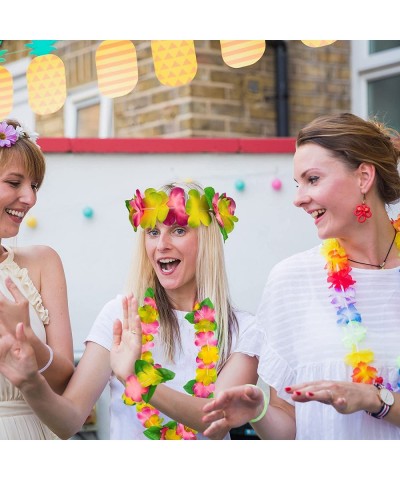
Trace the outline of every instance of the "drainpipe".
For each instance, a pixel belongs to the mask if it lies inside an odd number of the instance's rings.
[[[287,62],[288,60],[286,43],[281,40],[270,40],[265,43],[270,46],[275,50],[275,91],[277,126],[277,137],[285,137],[289,136],[288,102],[288,85]]]

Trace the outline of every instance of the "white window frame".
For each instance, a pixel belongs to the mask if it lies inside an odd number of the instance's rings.
[[[31,57],[25,57],[21,59],[10,63],[6,63],[2,65],[11,73],[13,80],[13,106],[9,117],[22,123],[26,128],[35,130],[36,122],[36,117],[29,104],[28,92],[26,74],[29,65],[31,61]]]
[[[100,107],[99,130],[99,138],[108,138],[113,136],[113,100],[100,94],[97,84],[79,87],[75,90],[69,92],[64,107],[64,133],[67,138],[77,138],[78,116],[78,110],[98,103]]]
[[[352,83],[351,87],[352,109],[353,113],[365,119],[368,119],[368,82],[374,80],[382,79],[396,75],[400,75],[400,47],[394,48],[371,54],[369,52],[369,40],[353,40],[351,43],[351,71]]]

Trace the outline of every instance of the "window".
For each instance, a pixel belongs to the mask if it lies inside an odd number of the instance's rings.
[[[113,106],[112,99],[102,96],[99,92],[97,86],[91,86],[89,87],[80,87],[74,91],[69,93],[65,105],[64,111],[65,129],[65,136],[71,138],[107,138],[113,135],[113,124],[112,120],[113,112]]]
[[[380,41],[352,41],[352,90],[353,112],[364,118],[375,117],[390,127],[400,131],[400,40],[382,40]]]

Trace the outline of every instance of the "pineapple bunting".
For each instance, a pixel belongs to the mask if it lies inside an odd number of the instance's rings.
[[[8,117],[12,110],[13,104],[13,79],[11,73],[4,67],[0,66],[0,120]]]
[[[57,49],[54,45],[57,40],[32,40],[26,47],[31,49],[30,54],[34,57],[29,65],[26,73],[29,103],[32,110],[39,115],[51,114],[63,107],[67,95],[65,69],[63,61],[51,52]],[[96,52],[96,65],[98,80],[98,87],[101,94],[110,98],[120,97],[128,94],[136,87],[138,80],[138,65],[135,47],[131,41],[112,41],[102,41]],[[161,84],[171,87],[183,86],[191,82],[197,73],[197,60],[193,40],[152,40],[151,45],[155,74]],[[220,40],[221,53],[224,63],[233,68],[241,68],[254,64],[263,56],[266,47],[265,40]],[[0,119],[9,116],[13,107],[13,75],[4,67],[0,65]],[[319,48],[333,44],[337,40],[300,40],[305,45],[312,48]],[[5,56],[10,53],[5,49],[0,49],[0,64],[6,61]],[[0,40],[0,48],[4,42]]]
[[[261,58],[264,53],[266,47],[265,40],[220,40],[222,58],[227,65],[234,68],[246,67],[255,63]]]
[[[98,79],[98,86],[101,93],[105,96],[112,98],[123,96],[131,92],[135,87],[138,81],[138,71],[136,49],[131,41],[103,41],[98,48],[96,52],[96,67]]]
[[[28,95],[29,103],[32,109],[36,114],[43,115],[50,114],[55,112],[62,108],[66,99],[66,80],[64,62],[57,56],[50,53],[57,48],[52,45],[57,41],[51,40],[34,40],[25,46],[32,48],[30,54],[35,57],[28,67],[26,77],[27,77]]]

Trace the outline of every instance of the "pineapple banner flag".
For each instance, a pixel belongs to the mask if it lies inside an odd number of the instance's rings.
[[[13,106],[13,79],[11,73],[4,67],[0,67],[0,119],[3,119],[9,116]]]
[[[101,93],[105,96],[112,98],[123,96],[131,92],[135,87],[138,81],[138,70],[136,50],[131,41],[103,41],[98,48],[96,52],[96,65],[98,80],[98,86]]]
[[[239,68],[251,65],[257,62],[261,58],[265,51],[266,46],[265,44],[265,40],[220,40],[222,58],[227,65],[234,68]]]
[[[28,97],[31,108],[34,112],[40,115],[50,114],[55,112],[62,108],[66,99],[66,84],[65,69],[63,61],[57,56],[52,54],[38,56],[28,65],[27,74]]]
[[[317,48],[330,45],[337,41],[335,40],[301,40],[303,44],[312,48]]]
[[[152,40],[151,45],[155,73],[159,81],[164,85],[174,87],[185,85],[191,82],[195,76],[197,71],[197,61],[194,44],[192,40],[171,41],[167,40]]]

